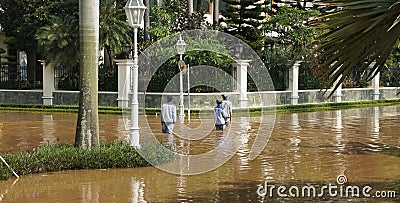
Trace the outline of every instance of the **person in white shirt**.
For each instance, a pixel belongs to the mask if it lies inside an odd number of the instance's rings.
[[[161,117],[162,131],[163,133],[172,134],[175,122],[176,122],[176,107],[172,102],[172,96],[167,96],[167,103],[163,104],[161,110]]]
[[[226,125],[227,127],[230,123],[232,118],[232,103],[228,100],[228,96],[223,94],[224,95],[221,95],[223,99],[222,104],[222,105],[224,108],[225,113],[227,114],[226,121]]]
[[[215,129],[219,131],[223,131],[225,127],[226,122],[225,122],[227,115],[224,110],[224,107],[222,105],[222,100],[218,99],[219,100],[216,100],[217,105],[214,109],[214,117]]]

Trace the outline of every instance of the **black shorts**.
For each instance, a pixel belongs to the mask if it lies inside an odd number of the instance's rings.
[[[218,131],[223,131],[225,126],[223,125],[215,125],[215,129]]]

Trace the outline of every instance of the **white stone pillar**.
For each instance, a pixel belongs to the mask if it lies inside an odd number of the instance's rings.
[[[246,108],[247,106],[247,99],[248,101],[247,94],[247,67],[249,66],[249,62],[252,60],[237,60],[237,77],[238,89],[240,94],[239,99],[239,104],[240,108]]]
[[[48,65],[44,60],[40,60],[41,64],[43,67],[43,95],[42,97],[44,106],[45,105],[52,105],[53,103],[53,94],[52,94],[55,89],[54,84],[54,65],[50,63]]]
[[[380,72],[378,72],[372,80],[373,92],[373,100],[379,100],[380,98],[380,90],[379,86],[380,80]]]
[[[338,103],[340,103],[342,100],[342,83],[340,83],[340,84],[333,94],[332,96],[334,97],[334,101]],[[335,82],[334,81],[333,87],[335,87],[338,83],[342,76],[341,74]]]
[[[289,89],[291,92],[291,97],[290,97],[292,106],[293,105],[297,105],[298,103],[299,96],[298,93],[299,73],[299,69],[301,61],[296,61],[294,65],[290,68],[289,73]]]
[[[129,93],[131,85],[130,78],[130,68],[134,65],[132,60],[130,59],[119,59],[121,60],[116,60],[118,68],[118,96],[117,100],[118,104],[118,107],[127,108],[129,105]]]

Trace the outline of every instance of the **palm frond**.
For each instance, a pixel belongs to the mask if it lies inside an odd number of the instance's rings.
[[[319,16],[316,22],[311,26],[322,29],[327,30],[327,32],[316,39],[317,48],[315,49],[317,67],[325,72],[326,86],[323,88],[330,88],[339,77],[339,83],[334,87],[334,91],[358,63],[365,71],[374,61],[375,63],[368,75],[368,80],[372,79],[384,65],[396,42],[400,35],[400,6],[399,1],[395,0],[330,0],[321,1],[322,4],[337,7],[334,11],[330,11]]]

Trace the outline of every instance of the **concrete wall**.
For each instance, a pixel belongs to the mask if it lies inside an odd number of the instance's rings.
[[[20,104],[42,104],[42,97],[43,93],[42,90],[0,90],[0,103]]]
[[[248,107],[254,107],[274,105],[289,105],[290,103],[291,91],[270,91],[266,92],[248,92]],[[0,90],[0,103],[23,104],[43,104],[42,97],[43,93],[42,90]],[[179,93],[139,93],[139,99],[140,107],[159,108],[163,102],[161,100],[163,96],[169,95],[173,95],[173,102],[178,106],[179,97]],[[215,106],[215,100],[221,98],[221,93],[190,93],[190,101],[191,109],[196,109],[209,108]],[[326,92],[318,90],[299,90],[299,104],[333,102],[334,98],[332,97],[328,99],[326,98],[330,91]],[[349,88],[342,90],[342,102],[350,101],[373,100],[373,88]],[[79,99],[79,91],[53,91],[53,105],[78,105]],[[99,92],[99,106],[118,106],[117,99],[118,95],[117,92]],[[399,94],[400,90],[395,87],[381,87],[380,92],[380,99],[393,99],[400,98]],[[235,108],[239,106],[239,93],[234,92],[232,93],[226,93]],[[184,103],[186,109],[187,107],[187,94],[185,94]],[[146,98],[145,102],[144,106],[144,98]]]
[[[56,105],[78,105],[79,101],[79,91],[54,91],[53,94],[53,104]],[[99,105],[102,106],[117,106],[117,101],[116,99],[118,95],[117,92],[99,92]]]

